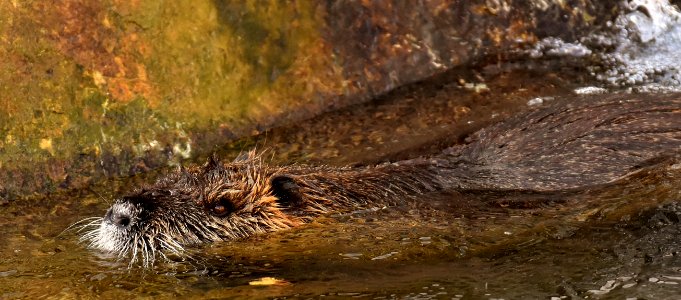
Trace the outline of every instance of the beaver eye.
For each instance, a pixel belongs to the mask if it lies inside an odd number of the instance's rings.
[[[223,217],[233,211],[233,210],[229,204],[227,203],[230,203],[225,201],[221,201],[219,202],[218,202],[210,208],[210,211],[214,216],[219,217]]]

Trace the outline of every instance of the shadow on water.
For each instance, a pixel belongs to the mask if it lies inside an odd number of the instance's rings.
[[[79,219],[102,215],[113,198],[134,186],[151,181],[159,174],[147,174],[119,181],[106,182],[86,190],[64,192],[43,198],[24,200],[0,207],[0,298],[130,298],[143,297],[222,298],[300,297],[309,296],[428,299],[434,298],[522,298],[619,296],[649,298],[671,298],[681,290],[681,263],[678,259],[681,208],[677,204],[681,182],[681,161],[670,157],[616,184],[562,193],[485,193],[477,192],[432,194],[405,205],[324,217],[300,228],[233,242],[220,243],[192,249],[192,259],[170,263],[159,263],[149,271],[106,257],[79,244],[77,229],[61,232]],[[461,140],[470,132],[527,107],[527,99],[566,96],[581,83],[574,74],[524,70],[520,72],[498,68],[460,70],[443,74],[429,81],[403,87],[370,104],[364,104],[236,142],[222,150],[224,157],[233,157],[241,150],[254,146],[271,149],[274,162],[298,162],[334,164],[364,164],[408,158],[435,152]],[[488,78],[483,89],[470,88],[466,83],[478,81],[481,73]]]

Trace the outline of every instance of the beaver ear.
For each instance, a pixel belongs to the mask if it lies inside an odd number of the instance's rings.
[[[285,175],[279,175],[271,178],[271,188],[272,192],[277,198],[277,202],[279,206],[284,208],[293,207],[300,205],[303,201],[303,195],[300,190],[300,186],[296,183],[295,179],[289,176]]]

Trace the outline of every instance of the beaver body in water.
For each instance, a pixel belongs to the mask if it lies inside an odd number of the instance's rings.
[[[681,149],[681,96],[675,95],[653,97],[613,95],[601,99],[589,98],[558,101],[516,116],[473,134],[466,144],[449,148],[434,156],[369,167],[345,168],[300,165],[280,166],[268,164],[252,152],[226,164],[211,158],[205,165],[182,169],[117,200],[103,218],[92,223],[95,228],[82,236],[93,247],[124,256],[131,253],[133,261],[142,256],[145,264],[153,261],[157,253],[181,253],[186,245],[234,239],[294,227],[324,213],[395,204],[436,190],[477,191],[557,191],[577,189],[614,182],[635,172],[650,161]]]

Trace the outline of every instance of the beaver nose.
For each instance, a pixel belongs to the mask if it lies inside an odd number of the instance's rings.
[[[130,223],[130,217],[125,215],[119,214],[112,214],[112,220],[114,224],[124,227],[127,227]]]
[[[114,224],[120,227],[127,227],[129,226],[131,221],[131,217],[129,213],[122,211],[116,210],[118,211],[114,211],[111,207],[107,212],[105,216],[106,219],[113,224]]]

